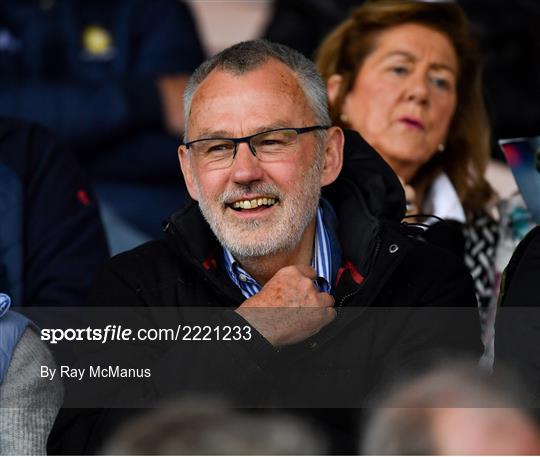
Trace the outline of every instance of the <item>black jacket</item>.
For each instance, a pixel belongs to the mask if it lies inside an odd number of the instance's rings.
[[[496,325],[495,354],[495,370],[510,368],[520,377],[532,396],[529,406],[536,409],[535,414],[539,416],[538,409],[540,405],[540,355],[537,349],[540,338],[540,287],[539,283],[540,273],[540,225],[529,232],[516,248],[509,263],[504,272],[499,299],[499,307]]]
[[[108,250],[96,203],[87,178],[73,158],[49,131],[37,125],[0,117],[0,291],[10,295],[13,305],[19,306],[34,305],[82,305],[87,299],[87,294],[92,278],[99,266],[109,258]]]
[[[400,221],[404,211],[403,191],[395,175],[379,156],[356,134],[347,133],[346,166],[337,182],[324,191],[324,195],[336,211],[338,222],[337,232],[343,253],[344,268],[333,293],[339,317],[316,335],[294,346],[276,349],[253,329],[251,340],[207,345],[179,344],[157,363],[152,375],[153,390],[164,394],[194,389],[225,394],[241,406],[318,407],[340,407],[365,406],[369,394],[394,377],[396,373],[409,368],[433,352],[460,351],[480,351],[479,327],[472,282],[460,259],[447,252],[412,238]],[[182,318],[189,320],[194,312],[206,314],[206,323],[213,325],[248,325],[234,310],[245,299],[220,265],[220,247],[200,213],[197,205],[193,204],[171,218],[165,229],[167,239],[148,243],[134,250],[114,257],[97,279],[91,301],[93,305],[164,307],[180,307]],[[101,416],[102,425],[93,425],[93,439],[111,428]],[[358,285],[360,275],[366,279]]]

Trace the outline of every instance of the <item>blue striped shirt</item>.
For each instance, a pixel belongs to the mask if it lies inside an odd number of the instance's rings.
[[[316,282],[321,292],[325,292],[330,293],[331,289],[332,279],[334,277],[331,245],[329,235],[323,220],[323,210],[320,205],[317,210],[316,221],[316,226],[314,246],[314,252],[311,264],[317,274]],[[238,286],[242,293],[246,298],[250,298],[261,290],[262,286],[246,271],[242,267],[234,258],[229,250],[223,247],[224,262],[227,273],[233,282]]]

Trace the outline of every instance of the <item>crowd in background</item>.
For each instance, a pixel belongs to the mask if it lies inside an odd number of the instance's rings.
[[[31,323],[6,312],[9,306],[75,306],[84,304],[93,277],[106,258],[162,236],[162,223],[190,200],[179,169],[177,149],[184,140],[184,109],[182,95],[191,73],[209,56],[238,41],[262,37],[288,45],[314,60],[328,85],[333,124],[359,131],[369,142],[369,131],[357,126],[343,101],[354,92],[352,83],[333,98],[331,88],[332,77],[344,78],[355,64],[344,57],[351,42],[333,30],[339,25],[343,34],[367,35],[359,24],[349,22],[361,0],[317,0],[241,2],[208,2],[169,0],[7,0],[0,3],[0,318],[10,333],[0,327],[0,343],[6,355],[0,354],[0,402],[7,397],[6,387],[24,375],[26,354],[43,351]],[[486,111],[466,120],[478,127],[473,159],[453,122],[442,146],[433,147],[435,167],[416,169],[402,181],[407,199],[411,193],[408,223],[434,228],[418,236],[458,253],[472,273],[481,312],[485,363],[491,367],[497,359],[493,339],[497,301],[508,306],[538,306],[540,294],[534,295],[534,271],[540,271],[536,223],[519,191],[498,144],[498,139],[540,136],[540,6],[535,0],[460,0],[481,52],[463,46],[458,54],[460,69],[473,69],[459,84],[456,112],[475,109],[473,97],[484,97]],[[315,425],[285,414],[255,415],[228,412],[224,405],[203,402],[196,408],[189,402],[131,424],[108,444],[107,452],[123,454],[145,452],[291,454],[360,451],[380,454],[459,452],[540,452],[538,422],[523,402],[461,364],[454,371],[441,369],[416,380],[388,400],[389,409],[373,418],[365,429],[366,439],[342,446],[327,442]],[[501,324],[501,364],[513,365],[528,377],[528,387],[535,396],[540,378],[526,354],[537,346],[536,313],[527,316],[513,314]],[[464,211],[459,225],[436,231],[434,222],[415,215],[436,213],[426,195],[440,168],[450,177]],[[21,415],[0,413],[0,452],[43,453],[46,443],[20,434]],[[35,419],[45,431],[62,401],[58,385],[37,399],[42,411]],[[475,397],[479,408],[501,403],[506,414],[477,416],[455,411]],[[451,435],[454,423],[476,424],[476,436]],[[515,331],[524,321],[529,324],[514,344]],[[508,262],[504,297],[498,294]],[[523,434],[499,435],[501,428]],[[525,237],[523,246],[510,261],[513,251]],[[392,165],[383,146],[378,152]],[[454,392],[467,383],[457,399]],[[496,436],[504,446],[492,444]],[[404,418],[399,408],[409,408]],[[438,214],[443,218],[456,213]]]

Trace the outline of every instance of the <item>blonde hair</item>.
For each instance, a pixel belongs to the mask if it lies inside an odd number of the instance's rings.
[[[413,180],[412,185],[425,185],[430,183],[438,172],[443,171],[449,176],[468,215],[484,208],[494,193],[484,176],[490,156],[490,129],[482,94],[480,57],[467,20],[461,8],[454,2],[428,2],[413,0],[369,0],[359,7],[324,40],[316,54],[316,64],[326,82],[334,73],[343,77],[336,99],[331,102],[330,113],[334,123],[346,128],[350,127],[339,118],[345,97],[351,90],[364,59],[374,50],[378,36],[387,29],[407,23],[417,23],[435,30],[445,35],[452,44],[459,62],[456,110],[449,128],[444,154],[437,154],[419,170]]]

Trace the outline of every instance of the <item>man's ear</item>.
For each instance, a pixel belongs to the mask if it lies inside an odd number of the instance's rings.
[[[338,74],[331,75],[326,84],[327,92],[330,105],[334,104],[340,91],[343,80],[342,76]]]
[[[192,165],[190,162],[191,158],[188,151],[186,147],[181,144],[178,149],[178,156],[182,173],[184,177],[185,184],[191,198],[198,201],[198,197],[194,183]]]
[[[338,127],[332,127],[327,130],[327,134],[324,151],[323,164],[321,175],[321,186],[325,186],[330,184],[336,180],[342,168],[343,164],[344,136],[342,129]]]

